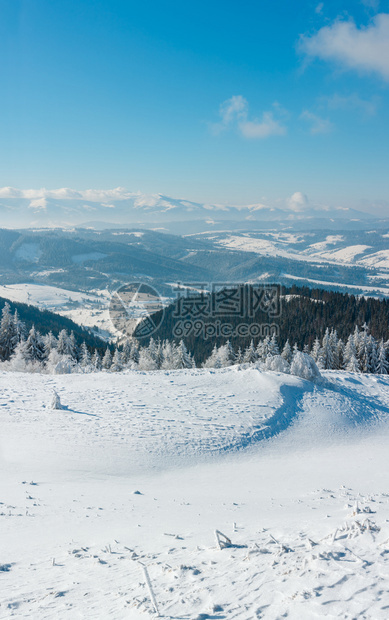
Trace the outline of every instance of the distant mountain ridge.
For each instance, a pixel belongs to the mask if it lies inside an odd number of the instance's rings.
[[[277,208],[260,203],[238,206],[199,203],[183,199],[174,198],[161,194],[145,194],[138,192],[129,192],[121,187],[111,190],[85,190],[79,191],[66,188],[55,190],[21,190],[10,187],[0,188],[0,214],[2,226],[9,227],[65,227],[84,226],[99,229],[103,228],[141,226],[147,228],[165,228],[168,232],[185,234],[223,228],[235,230],[240,228],[251,229],[269,228],[269,223],[279,226],[326,228],[336,227],[339,222],[348,223],[354,228],[365,228],[376,223],[379,219],[367,213],[350,208],[336,207],[310,207],[306,205],[296,209]]]
[[[289,285],[294,282],[316,287],[333,288],[358,294],[385,296],[389,294],[389,227],[364,230],[341,229],[339,221],[337,230],[311,229],[296,232],[296,228],[272,229],[260,231],[216,231],[180,236],[143,228],[94,230],[81,229],[63,230],[22,229],[16,230],[0,229],[0,284],[34,283],[54,286],[75,291],[114,289],[127,282],[140,281],[154,282],[158,291],[170,298],[175,282],[277,282]]]

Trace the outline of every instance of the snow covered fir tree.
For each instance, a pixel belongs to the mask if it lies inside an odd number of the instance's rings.
[[[92,350],[84,342],[77,344],[74,334],[62,329],[56,337],[51,331],[43,335],[33,326],[27,331],[17,312],[11,313],[10,305],[6,303],[3,308],[0,324],[0,361],[3,369],[24,372],[41,372],[57,374],[100,372],[119,372],[127,369],[145,371],[188,369],[196,367],[194,351],[189,351],[183,340],[178,341],[150,339],[147,345],[141,346],[137,339],[127,339],[120,345],[107,347],[102,356],[97,349]],[[366,323],[359,329],[357,325],[345,341],[338,337],[336,330],[327,328],[322,339],[316,338],[311,348],[307,344],[302,347],[302,353],[296,342],[291,344],[288,339],[282,345],[281,350],[275,334],[256,341],[252,340],[246,348],[235,350],[229,340],[219,346],[215,344],[211,353],[200,366],[207,368],[220,368],[241,364],[255,364],[264,369],[286,373],[292,372],[297,360],[303,360],[300,354],[309,355],[320,370],[344,370],[352,372],[389,374],[389,341],[375,340]]]

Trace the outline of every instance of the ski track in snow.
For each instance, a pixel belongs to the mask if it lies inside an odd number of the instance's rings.
[[[289,376],[242,368],[230,369],[58,376],[0,373],[0,480],[0,618],[69,619],[141,619],[157,617],[142,567],[146,564],[161,617],[173,620],[270,619],[356,618],[387,619],[389,615],[389,475],[387,471],[387,446],[389,435],[389,377],[326,371],[324,383],[314,384]],[[213,530],[219,529],[233,541],[230,547],[218,549]],[[54,388],[67,409],[54,411],[49,408]]]

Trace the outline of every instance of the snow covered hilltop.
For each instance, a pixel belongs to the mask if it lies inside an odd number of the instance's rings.
[[[324,381],[312,382],[288,375],[237,366],[227,368],[145,372],[135,371],[65,375],[0,373],[0,465],[1,469],[0,514],[2,545],[0,552],[0,618],[74,619],[75,615],[92,619],[136,620],[156,616],[156,608],[164,618],[264,619],[324,617],[386,619],[388,606],[389,509],[387,451],[389,432],[389,377],[323,370]],[[232,544],[220,550],[214,535],[217,529],[230,539]],[[54,390],[64,408],[52,408]],[[143,568],[147,567],[151,590]]]

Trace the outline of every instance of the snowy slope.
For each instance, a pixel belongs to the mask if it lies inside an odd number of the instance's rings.
[[[101,330],[99,337],[109,336],[113,329],[108,310],[111,295],[108,290],[104,289],[94,292],[79,292],[48,285],[28,283],[19,283],[17,284],[0,285],[0,297],[14,301],[36,306],[40,309],[48,310],[69,318],[81,326],[93,328],[97,327]]]
[[[324,383],[316,385],[294,377],[239,368],[216,370],[57,376],[0,374],[1,469],[0,512],[2,543],[0,550],[0,618],[93,618],[132,619],[156,617],[142,565],[147,565],[160,615],[172,619],[273,618],[387,618],[389,595],[387,588],[389,550],[387,444],[389,433],[389,378],[328,372]],[[230,537],[234,546],[220,550],[215,543],[215,528]],[[54,411],[49,408],[54,387],[67,409]]]

